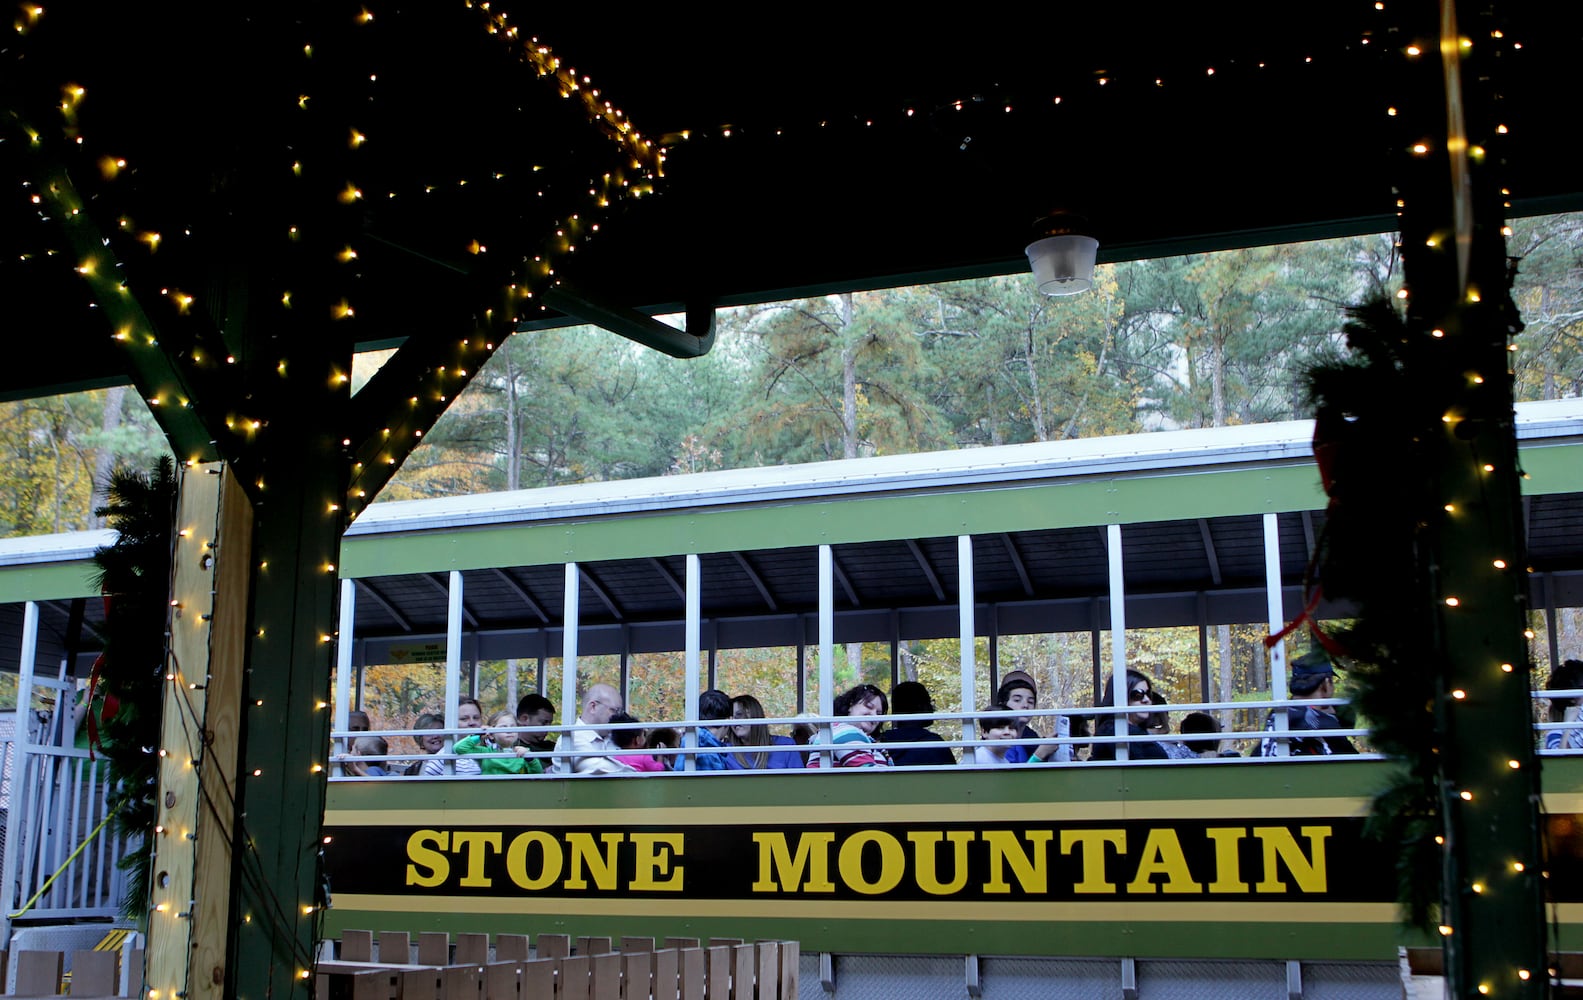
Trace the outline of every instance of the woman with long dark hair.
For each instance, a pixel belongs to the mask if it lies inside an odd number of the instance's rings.
[[[1152,735],[1148,725],[1154,712],[1152,680],[1140,672],[1129,668],[1125,672],[1127,711],[1124,715],[1117,713],[1095,714],[1094,743],[1089,760],[1113,760],[1117,758],[1115,742],[1100,742],[1101,738],[1119,735],[1142,736]],[[1152,741],[1126,742],[1129,760],[1145,760],[1168,759],[1170,755],[1160,743]],[[1114,675],[1108,677],[1095,704],[1095,708],[1111,708],[1114,704]]]

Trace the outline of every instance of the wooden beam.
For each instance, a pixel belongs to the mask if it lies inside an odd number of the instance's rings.
[[[159,809],[155,839],[146,961],[148,988],[167,996],[183,988],[189,998],[222,998],[231,910],[232,848],[236,820],[232,792],[236,786],[251,555],[252,509],[240,485],[223,464],[211,463],[184,470],[179,491],[170,630],[171,660],[167,667],[162,724]]]
[[[376,496],[456,397],[460,394],[510,333],[510,324],[499,318],[463,328],[465,333],[410,337],[353,398],[348,440],[352,463],[347,508],[354,516]]]

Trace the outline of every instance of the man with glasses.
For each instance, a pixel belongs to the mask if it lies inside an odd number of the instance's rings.
[[[608,729],[581,728],[585,726],[597,727],[608,725],[612,716],[624,710],[624,702],[619,692],[610,685],[599,683],[590,686],[585,693],[576,728],[562,739],[562,752],[569,750],[577,755],[569,758],[570,770],[578,774],[628,773],[636,770],[622,758],[605,755],[617,749],[610,738]],[[555,769],[563,772],[567,770],[568,758],[562,758]]]
[[[1296,704],[1286,708],[1289,731],[1321,734],[1288,737],[1266,736],[1260,743],[1258,754],[1262,756],[1276,756],[1278,743],[1287,742],[1291,756],[1316,755],[1357,754],[1357,747],[1347,737],[1322,735],[1324,731],[1350,728],[1339,719],[1335,705],[1308,705]],[[1315,649],[1292,661],[1288,689],[1293,699],[1308,700],[1334,699],[1334,664],[1323,650]],[[1275,732],[1276,713],[1273,709],[1267,717],[1265,728],[1267,734]]]

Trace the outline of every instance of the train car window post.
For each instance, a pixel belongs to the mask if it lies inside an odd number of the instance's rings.
[[[1128,686],[1124,680],[1128,666],[1126,635],[1125,591],[1121,524],[1109,524],[1107,528],[1107,550],[1108,560],[1112,659],[1112,676],[1116,680],[1111,684],[1112,706],[1116,711],[1112,733],[1118,735],[1125,732]],[[1128,742],[1118,741],[1115,747],[1115,761],[1126,764],[1130,758]]]
[[[697,553],[688,553],[685,559],[685,687],[684,706],[680,714],[689,721],[697,716],[699,699],[701,692],[699,675],[701,640],[702,577],[701,560]],[[688,726],[681,744],[695,750],[700,745],[696,728]],[[682,759],[684,771],[691,772],[696,771],[696,757],[690,750]]]
[[[455,758],[451,756],[459,727],[460,672],[462,647],[463,602],[464,590],[460,571],[453,570],[448,573],[447,602],[447,637],[445,653],[445,677],[444,712],[446,732],[442,752],[447,755],[443,763],[445,775],[455,774]]]
[[[333,730],[344,731],[348,729],[351,697],[351,674],[353,666],[356,595],[354,580],[346,579],[341,581],[336,658],[336,686],[334,702]],[[349,740],[333,741],[335,761],[349,752]],[[343,775],[343,766],[338,762],[333,765],[332,775]],[[358,703],[362,707],[361,692]]]
[[[565,725],[574,725],[579,718],[577,669],[580,586],[579,564],[569,561],[564,568],[563,630],[562,655],[561,716]],[[565,756],[560,759],[561,770],[568,774],[575,773],[577,757]],[[569,732],[556,744],[571,749],[574,743]]]
[[[966,765],[974,756],[967,748],[967,742],[978,739],[972,711],[976,706],[975,623],[975,589],[973,567],[972,537],[968,535],[958,536],[958,601],[960,676],[963,716],[960,722],[964,750],[960,762]]]
[[[1278,514],[1266,512],[1263,516],[1263,532],[1266,574],[1266,589],[1270,634],[1275,634],[1284,627],[1285,615],[1282,599],[1281,575],[1278,524]],[[1285,642],[1268,647],[1268,660],[1272,701],[1284,703],[1288,697],[1285,657]],[[1289,727],[1288,711],[1282,703],[1273,713],[1274,727],[1277,734],[1285,734]],[[1289,742],[1278,735],[1273,744],[1276,756],[1284,757],[1289,755]]]
[[[819,547],[818,570],[818,582],[819,618],[818,627],[819,661],[818,714],[827,718],[833,716],[834,682],[833,670],[834,650],[834,560],[832,546],[822,543]],[[833,743],[831,722],[826,721],[818,724],[819,740],[826,749],[820,751],[820,765],[827,770],[834,767],[834,757],[829,748]]]

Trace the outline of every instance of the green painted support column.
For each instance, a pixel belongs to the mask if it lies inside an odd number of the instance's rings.
[[[296,417],[305,424],[319,418],[326,429],[314,434],[301,425],[282,437],[297,447],[289,452],[274,451],[263,463],[254,543],[255,577],[238,801],[243,839],[236,850],[233,888],[237,901],[228,995],[245,999],[310,995],[309,973],[320,915],[320,834],[326,785],[330,725],[329,690],[333,664],[337,575],[334,568],[342,516],[332,508],[344,483],[344,466],[337,454],[339,443],[326,431],[337,424],[335,399],[302,399]]]
[[[1440,668],[1435,704],[1441,801],[1445,823],[1443,851],[1444,890],[1441,919],[1449,994],[1458,997],[1542,997],[1547,991],[1538,770],[1531,719],[1527,649],[1526,571],[1508,344],[1521,325],[1508,293],[1501,167],[1507,151],[1497,100],[1515,37],[1490,3],[1408,4],[1393,56],[1402,68],[1399,192],[1409,326],[1441,346],[1423,377],[1434,378],[1443,412],[1418,414],[1430,477],[1421,552],[1435,612],[1425,640]]]

